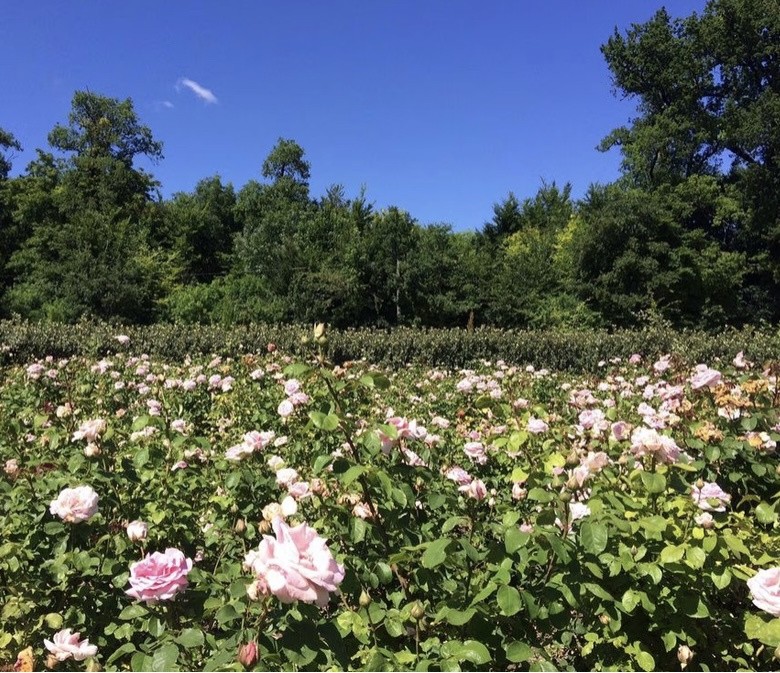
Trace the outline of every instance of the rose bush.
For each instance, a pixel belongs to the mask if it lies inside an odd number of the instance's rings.
[[[166,359],[144,354],[140,332],[120,348],[111,331],[112,348],[96,358],[45,356],[5,368],[0,387],[0,489],[5,507],[0,526],[0,663],[9,666],[28,648],[42,663],[65,625],[75,648],[84,636],[97,650],[90,666],[111,670],[372,669],[397,670],[587,670],[772,669],[780,635],[774,571],[780,563],[777,452],[780,429],[777,364],[757,358],[699,359],[699,370],[675,353],[609,360],[590,372],[545,370],[536,362],[485,361],[470,369],[411,366],[388,369],[365,362],[330,363],[317,349],[294,361],[281,347],[243,354],[236,340],[234,355]]]

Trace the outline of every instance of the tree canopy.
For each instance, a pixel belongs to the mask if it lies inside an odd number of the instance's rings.
[[[377,209],[363,188],[354,196],[336,183],[319,195],[310,194],[312,167],[302,146],[281,136],[261,162],[258,177],[236,187],[217,176],[201,179],[192,190],[163,199],[156,179],[138,166],[138,159],[162,160],[162,145],[138,116],[133,103],[88,91],[75,92],[67,119],[50,130],[49,143],[23,171],[12,176],[12,160],[22,147],[10,130],[0,129],[0,314],[72,321],[86,315],[125,321],[235,322],[324,320],[339,325],[400,325],[542,327],[597,325],[631,326],[653,313],[679,326],[710,327],[780,319],[780,7],[777,0],[710,0],[701,13],[677,19],[661,8],[643,23],[616,28],[601,47],[617,96],[636,102],[634,117],[606,134],[598,149],[621,151],[622,173],[612,184],[591,184],[583,198],[574,199],[572,185],[543,181],[534,195],[513,191],[493,204],[491,219],[469,232],[454,232],[445,222],[422,223],[398,204]]]

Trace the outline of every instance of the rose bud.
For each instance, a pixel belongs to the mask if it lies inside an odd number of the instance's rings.
[[[86,445],[84,449],[84,455],[89,458],[98,456],[101,452],[100,447],[96,444],[91,442]]]
[[[239,518],[234,525],[233,529],[239,535],[243,534],[246,530],[246,523],[243,518]]]
[[[687,665],[693,657],[693,652],[688,646],[683,644],[678,647],[677,653],[677,657],[682,669],[685,669]]]
[[[140,520],[136,520],[128,524],[126,530],[129,539],[133,542],[139,542],[145,540],[148,534],[148,527],[146,523]]]
[[[240,646],[238,654],[238,660],[244,667],[249,668],[253,666],[258,661],[258,648],[255,641],[249,641],[249,642]]]

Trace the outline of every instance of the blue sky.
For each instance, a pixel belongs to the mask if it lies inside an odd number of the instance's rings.
[[[397,204],[423,223],[446,222],[458,230],[479,228],[492,216],[492,205],[512,191],[521,198],[534,195],[542,181],[572,182],[575,196],[583,195],[589,183],[615,180],[621,163],[617,151],[601,154],[594,147],[611,129],[628,121],[635,106],[613,97],[609,73],[599,49],[614,29],[649,19],[661,5],[649,0],[485,0],[281,0],[270,2],[140,0],[126,2],[39,0],[6,3],[0,28],[0,126],[14,133],[25,148],[15,159],[15,173],[23,169],[55,124],[66,120],[74,90],[85,89],[117,98],[131,97],[140,118],[164,144],[165,160],[150,169],[163,186],[163,195],[192,190],[199,179],[218,174],[238,188],[259,175],[262,162],[279,137],[293,138],[303,147],[312,166],[311,194],[320,196],[330,184],[341,183],[351,197],[365,184],[368,198],[379,208]],[[704,8],[705,0],[676,0],[665,4],[673,16],[686,16]]]

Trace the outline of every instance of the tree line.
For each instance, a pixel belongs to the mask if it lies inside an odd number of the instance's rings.
[[[634,325],[646,314],[658,315],[678,326],[706,327],[777,320],[780,315],[780,2],[776,0],[710,0],[701,14],[675,20],[662,8],[648,21],[614,33],[601,48],[612,75],[615,93],[637,102],[637,116],[602,140],[599,150],[621,149],[622,175],[613,184],[591,184],[582,200],[572,199],[570,185],[542,184],[535,195],[520,199],[511,193],[493,206],[493,218],[479,230],[455,233],[447,224],[422,225],[409,213],[396,207],[377,210],[363,192],[350,196],[337,184],[314,196],[309,187],[311,167],[295,140],[280,138],[261,166],[261,177],[237,189],[217,176],[202,179],[193,190],[162,199],[155,176],[137,166],[137,158],[162,159],[162,145],[138,118],[132,102],[77,90],[67,122],[56,125],[23,174],[11,177],[11,159],[21,148],[12,132],[0,129],[0,315],[71,322],[85,316],[140,324],[160,321],[225,323],[327,321],[337,326],[391,325],[540,327]]]

